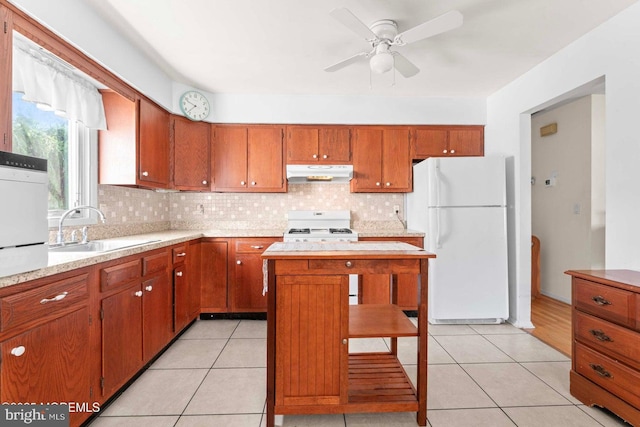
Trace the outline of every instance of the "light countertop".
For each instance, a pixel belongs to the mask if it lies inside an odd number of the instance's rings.
[[[147,240],[151,243],[100,253],[60,253],[50,252],[47,267],[32,271],[17,274],[0,278],[0,288],[9,286],[68,271],[97,264],[119,258],[169,246],[204,237],[219,238],[245,237],[249,238],[270,237],[282,237],[284,231],[280,229],[232,229],[224,229],[220,230],[170,230],[120,237],[116,240]],[[401,229],[399,230],[357,231],[360,237],[423,237],[424,233]]]

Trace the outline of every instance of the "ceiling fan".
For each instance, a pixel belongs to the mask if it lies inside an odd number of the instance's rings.
[[[463,24],[463,15],[458,11],[452,10],[401,33],[398,33],[396,21],[385,19],[374,22],[370,27],[366,25],[349,10],[345,8],[336,8],[331,11],[330,15],[371,44],[372,50],[359,53],[323,69],[328,72],[336,71],[364,59],[368,59],[371,71],[382,74],[394,68],[406,78],[412,77],[420,71],[418,67],[397,51],[390,50],[395,46],[402,46],[457,28]]]

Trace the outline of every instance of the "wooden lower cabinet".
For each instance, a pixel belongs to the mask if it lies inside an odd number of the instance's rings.
[[[169,256],[166,249],[146,253],[142,256],[127,257],[124,261],[116,261],[106,264],[100,271],[101,289],[107,291],[100,299],[100,316],[102,320],[101,336],[102,340],[102,367],[101,380],[103,396],[110,396],[123,385],[164,347],[168,344],[173,336],[173,294],[168,272]]]
[[[2,313],[0,325],[0,401],[11,403],[68,402],[89,403],[94,401],[91,391],[91,345],[90,312],[88,292],[89,286],[89,270],[83,269],[76,272],[57,275],[21,285],[0,289],[0,309]],[[70,426],[78,425],[91,414],[84,412],[70,412]]]
[[[278,238],[235,238],[233,241],[233,255],[231,258],[233,263],[230,267],[231,274],[229,290],[230,308],[231,312],[266,312],[267,306],[267,298],[263,294],[264,277],[263,272],[263,263],[261,255],[271,244],[282,239]]]
[[[360,276],[359,291],[359,304],[388,304],[391,299],[391,286],[389,275],[381,274],[369,274]],[[398,305],[402,310],[413,311],[417,310],[418,305],[417,280],[415,275],[407,274],[398,274],[397,279],[398,293],[397,297]],[[358,241],[397,241],[406,243],[423,248],[423,237],[361,237]]]
[[[572,277],[572,325],[573,331],[572,354],[572,368],[570,374],[570,393],[586,405],[603,407],[616,414],[632,425],[640,425],[640,349],[638,345],[640,339],[640,272],[625,270],[582,270],[566,272]]]
[[[225,239],[215,238],[203,240],[201,251],[201,313],[261,313],[266,312],[267,304],[266,298],[263,294],[263,263],[261,255],[271,244],[282,239],[278,237],[262,237],[258,238],[233,238]]]
[[[224,239],[204,239],[201,245],[201,257],[200,261],[201,265],[200,276],[200,304],[202,313],[220,313],[227,312],[228,262],[228,255],[229,241]]]
[[[348,398],[348,276],[285,276],[277,282],[276,327],[281,333],[277,336],[276,375],[277,383],[275,401],[277,405],[299,405],[344,404]]]

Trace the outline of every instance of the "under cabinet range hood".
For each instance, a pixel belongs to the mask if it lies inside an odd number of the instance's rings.
[[[287,180],[290,184],[303,183],[347,183],[353,178],[353,165],[286,165]]]

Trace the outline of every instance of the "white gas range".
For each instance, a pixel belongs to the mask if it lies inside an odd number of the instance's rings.
[[[283,242],[349,242],[358,240],[358,234],[350,228],[351,219],[349,210],[314,211],[301,210],[299,211],[288,211],[288,228],[283,237]],[[354,305],[358,304],[358,275],[349,275],[349,304]]]
[[[346,210],[312,211],[304,210],[298,211],[288,211],[287,231],[284,233],[283,242],[317,242],[328,241],[326,242],[354,241],[358,241],[358,234],[350,229],[350,211]]]

